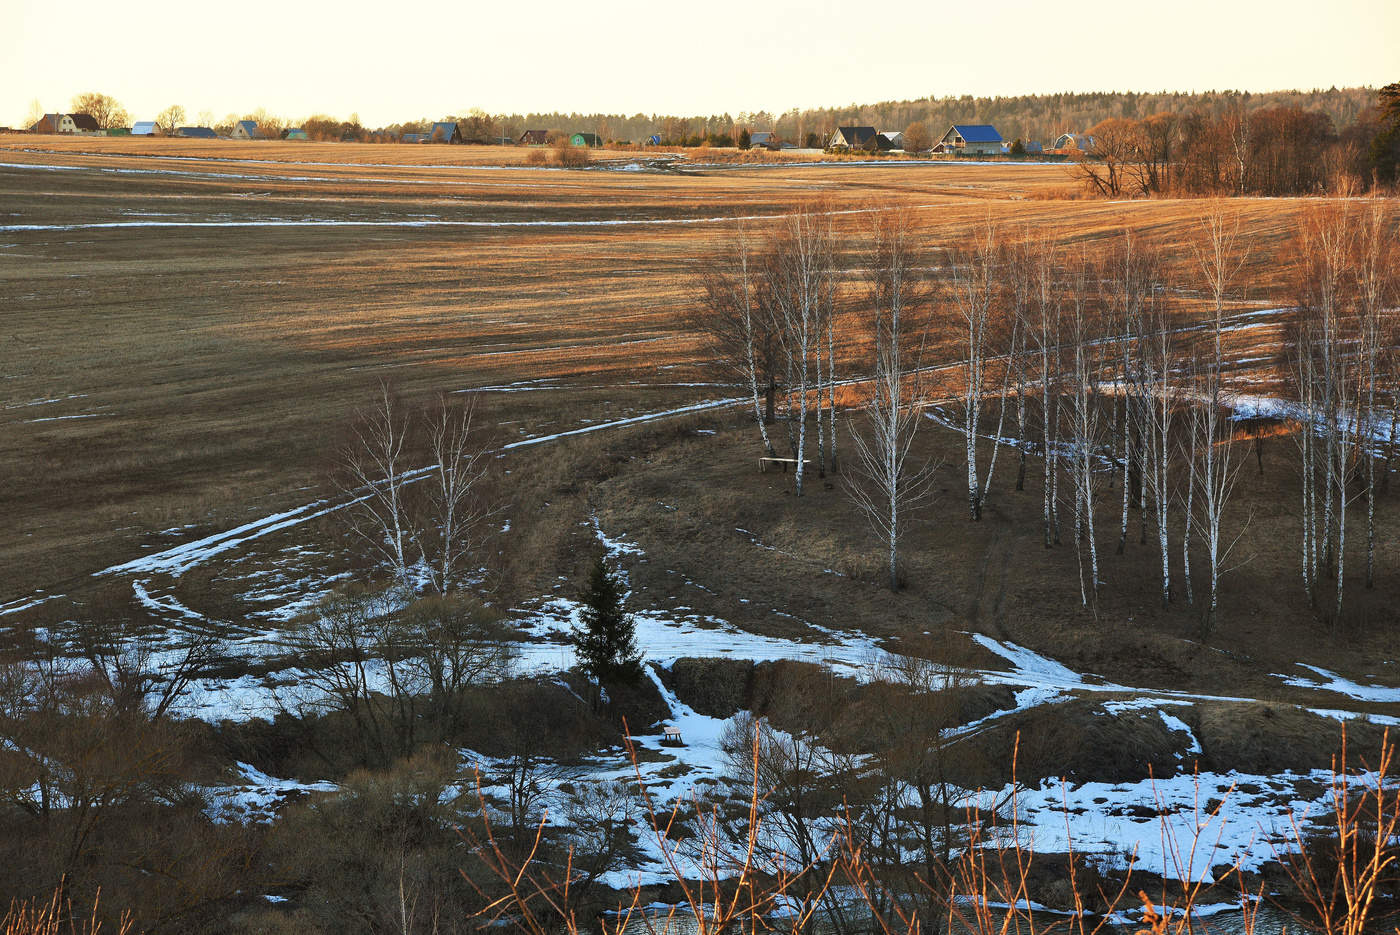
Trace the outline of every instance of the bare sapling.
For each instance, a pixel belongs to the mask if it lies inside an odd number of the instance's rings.
[[[1400,864],[1400,788],[1395,781],[1395,747],[1388,730],[1384,733],[1378,759],[1370,769],[1359,776],[1348,759],[1347,738],[1343,731],[1341,750],[1333,763],[1329,794],[1329,814],[1314,825],[1307,815],[1290,814],[1291,836],[1286,853],[1276,854],[1295,890],[1307,908],[1310,918],[1294,914],[1301,926],[1332,935],[1360,935],[1381,929],[1375,916],[1389,895],[1392,900],[1396,869]]]

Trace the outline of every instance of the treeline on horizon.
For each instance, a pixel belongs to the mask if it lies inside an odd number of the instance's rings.
[[[1327,115],[1338,128],[1349,126],[1376,103],[1376,88],[1335,88],[1254,93],[1245,91],[1172,92],[1088,92],[1000,97],[945,97],[789,111],[780,114],[763,111],[684,116],[669,115],[541,112],[491,115],[479,110],[444,118],[459,120],[465,138],[481,140],[508,136],[515,138],[528,129],[595,132],[605,140],[643,142],[653,134],[679,144],[731,137],[739,129],[776,132],[782,138],[801,144],[809,134],[827,135],[842,125],[871,125],[879,130],[900,130],[918,121],[939,137],[953,123],[991,123],[1008,139],[1038,140],[1048,144],[1063,132],[1083,133],[1101,121],[1112,118],[1140,119],[1159,113],[1220,115],[1239,110],[1292,106]],[[382,127],[389,134],[427,131],[431,121],[426,118]]]

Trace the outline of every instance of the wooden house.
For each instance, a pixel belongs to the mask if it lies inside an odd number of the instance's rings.
[[[248,140],[263,139],[264,137],[256,122],[252,120],[241,120],[236,122],[230,135],[232,139],[239,140]]]
[[[877,139],[879,135],[873,126],[846,126],[837,128],[828,141],[828,147],[834,149],[870,149],[878,146]]]
[[[428,141],[436,143],[459,144],[463,142],[459,125],[454,121],[440,121],[434,123],[430,131],[427,135]]]

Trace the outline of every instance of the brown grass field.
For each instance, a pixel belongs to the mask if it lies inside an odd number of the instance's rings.
[[[873,211],[912,208],[932,244],[952,244],[975,224],[1046,231],[1066,249],[1130,228],[1171,249],[1180,274],[1189,275],[1190,257],[1179,245],[1195,233],[1204,202],[1166,199],[1113,204],[1076,198],[1076,183],[1064,167],[1023,165],[800,165],[629,172],[526,170],[465,165],[500,158],[490,148],[0,137],[0,605],[38,592],[78,595],[109,564],[316,499],[346,421],[384,379],[412,396],[537,380],[527,391],[482,393],[483,414],[506,439],[567,429],[737,394],[681,320],[696,296],[695,270],[745,218],[779,215],[798,203],[849,212],[839,221],[855,238]],[[1036,486],[993,509],[1025,514],[1012,528],[960,520],[955,468],[946,467],[938,523],[917,532],[911,576],[923,583],[895,599],[878,590],[878,564],[866,558],[859,521],[837,488],[798,504],[781,494],[781,478],[748,476],[753,446],[736,412],[682,424],[686,438],[654,430],[533,450],[517,467],[538,475],[516,495],[520,510],[540,509],[561,491],[585,519],[590,508],[669,557],[655,564],[703,581],[708,570],[824,626],[847,623],[890,637],[922,620],[1055,641],[1092,668],[1095,649],[1074,599],[1062,594],[1073,574],[1072,552],[1051,559],[1039,554]],[[1239,200],[1253,258],[1240,307],[1288,304],[1288,241],[1302,200]],[[1250,621],[1236,639],[1257,642],[1278,615],[1305,628],[1297,593],[1273,585],[1294,574],[1283,518],[1272,528],[1274,543],[1233,579],[1239,589],[1226,618]],[[768,529],[784,549],[854,576],[787,584],[771,560],[736,549],[733,527]],[[1159,616],[1151,609],[1151,547],[1134,547],[1140,558],[1109,575],[1137,582],[1104,616],[1133,623]],[[1168,619],[1139,662],[1116,660],[1155,684],[1185,674],[1151,670],[1193,627],[1184,611]],[[528,577],[545,584],[578,560],[568,535],[542,532]],[[1260,514],[1291,497],[1285,463],[1292,443],[1280,438]],[[597,466],[639,460],[627,446],[661,432],[656,469],[640,465],[625,478]],[[844,518],[816,537],[802,532],[799,511],[827,509]],[[1239,375],[1240,385],[1274,388],[1269,373]],[[740,619],[743,609],[718,597],[714,609]],[[716,425],[720,435],[696,439],[689,427]],[[927,445],[956,447],[931,426]],[[592,470],[608,483],[579,489]],[[1040,637],[1019,634],[1042,616]],[[652,517],[648,504],[678,507]]]

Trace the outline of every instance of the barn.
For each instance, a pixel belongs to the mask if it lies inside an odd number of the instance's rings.
[[[522,133],[519,139],[520,145],[547,145],[551,131],[539,129],[534,130],[527,130]]]
[[[137,121],[132,130],[132,136],[155,136],[159,134],[159,130],[155,121]]]
[[[1003,151],[1003,138],[993,125],[958,125],[954,124],[945,134],[939,144],[942,152],[960,155],[1000,155]]]
[[[218,135],[212,128],[206,127],[181,127],[176,130],[174,135],[178,137],[205,139],[217,139]]]
[[[236,122],[231,133],[232,138],[238,140],[246,140],[263,139],[264,137],[256,122],[252,120],[241,120]]]
[[[307,132],[301,128],[287,128],[282,131],[281,138],[287,140],[294,140],[305,141],[309,139]]]

